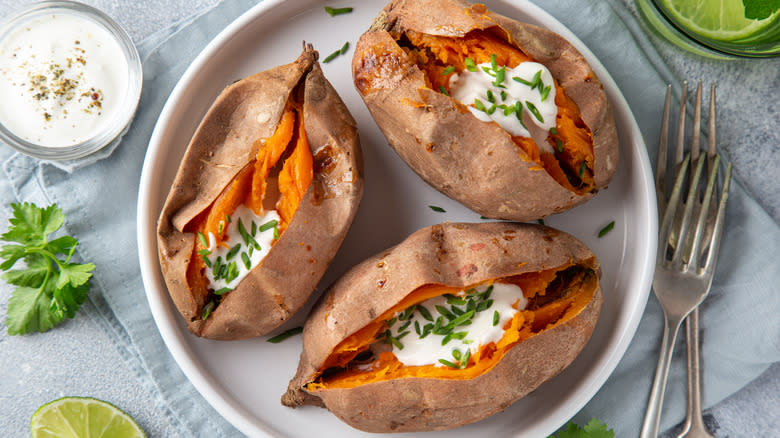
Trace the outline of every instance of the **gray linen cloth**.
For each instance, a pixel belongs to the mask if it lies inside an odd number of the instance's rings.
[[[67,232],[80,240],[79,256],[98,265],[89,299],[98,310],[100,322],[122,356],[164,408],[161,414],[180,427],[181,435],[206,436],[236,436],[240,433],[220,417],[190,384],[167,351],[152,319],[139,274],[135,237],[136,198],[141,166],[153,126],[173,86],[197,54],[220,30],[256,2],[244,0],[225,1],[201,15],[147,38],[139,45],[144,67],[144,90],[135,121],[118,146],[107,149],[106,153],[63,164],[43,162],[0,148],[8,190],[0,190],[0,205],[26,200],[43,205],[56,201],[67,215]],[[737,182],[732,190],[720,265],[711,292],[702,309],[705,406],[709,406],[734,393],[780,359],[780,300],[777,293],[780,267],[774,256],[780,252],[780,228]],[[585,42],[611,73],[627,100],[648,143],[648,154],[654,158],[664,89],[667,82],[676,82],[622,3],[575,0],[541,3]],[[655,367],[662,328],[662,312],[653,296],[627,353],[605,385],[574,419],[582,425],[594,416],[608,424],[620,436],[632,435],[639,431]],[[681,342],[674,356],[662,421],[662,430],[681,421],[685,404],[684,352]]]

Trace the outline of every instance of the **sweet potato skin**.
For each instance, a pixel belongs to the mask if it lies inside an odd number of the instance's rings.
[[[419,230],[398,245],[360,263],[335,282],[316,304],[304,327],[302,352],[297,372],[281,402],[287,406],[316,405],[325,407],[351,426],[370,432],[394,432],[444,430],[479,420],[502,410],[563,370],[576,357],[587,342],[596,324],[602,301],[600,285],[591,300],[576,316],[513,347],[491,371],[469,380],[448,380],[428,378],[408,378],[376,382],[348,389],[334,388],[309,392],[303,387],[312,380],[331,351],[344,339],[396,304],[408,293],[425,284],[443,284],[449,286],[466,286],[492,279],[553,268],[572,263],[590,266],[600,276],[600,267],[592,252],[571,235],[541,225],[508,223],[446,223]]]
[[[162,272],[172,299],[193,334],[207,338],[227,340],[251,338],[268,333],[288,319],[303,306],[338,250],[351,224],[363,193],[363,161],[355,121],[317,64],[317,53],[309,45],[295,62],[258,73],[229,85],[220,94],[201,122],[188,146],[158,221],[158,253]],[[280,119],[291,91],[303,80],[303,108],[306,134],[315,164],[313,179],[288,227],[265,258],[228,294],[206,320],[201,319],[201,305],[188,287],[186,274],[197,236],[192,232],[185,232],[185,226],[212,204],[234,177],[256,157],[261,140],[272,135]],[[328,166],[318,165],[317,160],[328,159]]]
[[[602,85],[582,55],[567,41],[551,31],[516,21],[488,11],[481,5],[472,5],[462,0],[429,0],[419,1],[397,0],[388,4],[358,41],[352,62],[353,80],[373,117],[390,144],[402,159],[430,185],[475,211],[490,218],[523,221],[537,219],[569,209],[590,199],[596,192],[579,194],[564,188],[536,163],[520,156],[510,136],[496,124],[481,122],[458,106],[453,99],[426,86],[424,74],[397,43],[393,36],[407,30],[433,35],[460,37],[473,30],[489,29],[505,35],[510,43],[546,66],[580,110],[582,119],[592,132],[594,160],[593,170],[595,190],[606,188],[618,165],[618,140],[614,119]]]

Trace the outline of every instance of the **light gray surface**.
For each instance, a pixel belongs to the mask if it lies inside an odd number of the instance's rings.
[[[112,345],[100,327],[96,310],[88,303],[75,319],[46,334],[10,338],[3,329],[0,333],[0,416],[11,421],[4,423],[9,430],[0,431],[2,436],[25,436],[30,416],[40,404],[64,395],[88,395],[113,402],[132,415],[151,436],[175,437],[177,428],[157,412],[160,408],[149,389],[141,386],[123,358],[127,352]],[[656,41],[659,50],[677,77],[702,78],[707,83],[718,80],[720,102],[731,102],[730,111],[720,111],[722,143],[734,161],[737,174],[776,220],[780,217],[780,193],[772,176],[780,163],[780,134],[774,127],[778,120],[777,95],[780,88],[780,59],[759,61],[715,62],[691,56],[661,41]],[[768,436],[780,426],[780,417],[770,414],[780,412],[777,400],[780,389],[780,365],[776,364],[754,383],[709,411],[708,420],[716,428],[716,436]],[[137,41],[217,2],[213,0],[135,2],[124,0],[87,1],[115,18]],[[5,1],[0,3],[0,16],[4,16],[29,1]],[[11,288],[0,282],[0,314],[4,315]],[[0,222],[7,223],[8,206],[0,206]],[[766,102],[763,108],[753,108],[757,100]],[[0,179],[0,191],[11,189]],[[757,114],[746,124],[744,114]],[[761,77],[768,72],[774,72],[774,77]],[[754,429],[745,429],[746,423]]]

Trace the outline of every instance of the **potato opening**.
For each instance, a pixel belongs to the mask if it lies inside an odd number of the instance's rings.
[[[198,234],[187,270],[187,281],[199,308],[202,319],[206,319],[224,297],[241,278],[259,262],[286,230],[313,178],[313,160],[305,132],[302,100],[297,98],[303,89],[300,85],[291,95],[273,135],[268,138],[256,141],[257,155],[229,183],[211,205],[185,226],[185,232]],[[273,220],[249,220],[247,216],[269,218]],[[258,244],[264,234],[266,245]],[[215,255],[226,250],[224,257]]]
[[[424,73],[427,86],[449,96],[451,91],[450,80],[453,74],[462,74],[467,68],[474,72],[474,64],[492,63],[500,67],[514,68],[524,62],[535,60],[507,42],[506,33],[499,28],[487,30],[474,30],[461,37],[438,36],[409,31],[396,35],[397,42]],[[548,143],[542,148],[530,137],[510,135],[526,159],[535,162],[563,187],[578,194],[589,193],[595,191],[593,174],[594,164],[593,139],[590,129],[583,121],[578,107],[568,96],[557,80],[553,79],[555,91],[554,103],[557,108],[555,127],[535,137],[542,138]],[[459,102],[455,99],[460,105],[463,112],[468,111],[467,106],[475,106],[475,102]]]
[[[330,388],[349,388],[373,382],[410,377],[422,377],[442,379],[472,379],[489,371],[515,346],[525,340],[574,318],[591,300],[598,286],[598,278],[592,267],[595,261],[502,278],[461,288],[437,284],[424,285],[411,292],[396,305],[382,314],[371,323],[340,342],[323,364],[314,380],[305,386],[307,390],[313,391]],[[519,295],[511,298],[515,310],[503,319],[496,342],[473,344],[475,348],[452,349],[452,356],[433,364],[417,365],[406,365],[399,360],[393,352],[401,353],[397,345],[410,337],[426,337],[425,332],[436,333],[437,328],[421,328],[420,320],[439,326],[440,333],[444,335],[451,326],[451,330],[440,342],[445,346],[453,336],[469,329],[473,325],[467,320],[477,313],[492,315],[493,325],[497,326],[499,311],[493,311],[490,290],[501,285],[518,286]],[[426,310],[434,299],[446,298],[449,305],[445,306],[444,313],[452,313],[440,321]],[[397,334],[402,331],[409,333],[388,338],[388,332]],[[393,331],[388,328],[400,326],[400,330]],[[416,325],[410,326],[413,318]]]

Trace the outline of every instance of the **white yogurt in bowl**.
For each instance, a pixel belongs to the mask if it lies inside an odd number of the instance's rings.
[[[0,140],[19,151],[35,157],[53,160],[78,158],[98,150],[112,141],[127,128],[135,112],[141,91],[141,64],[136,50],[127,34],[112,20],[96,9],[78,3],[57,1],[38,3],[20,12],[0,28]]]

